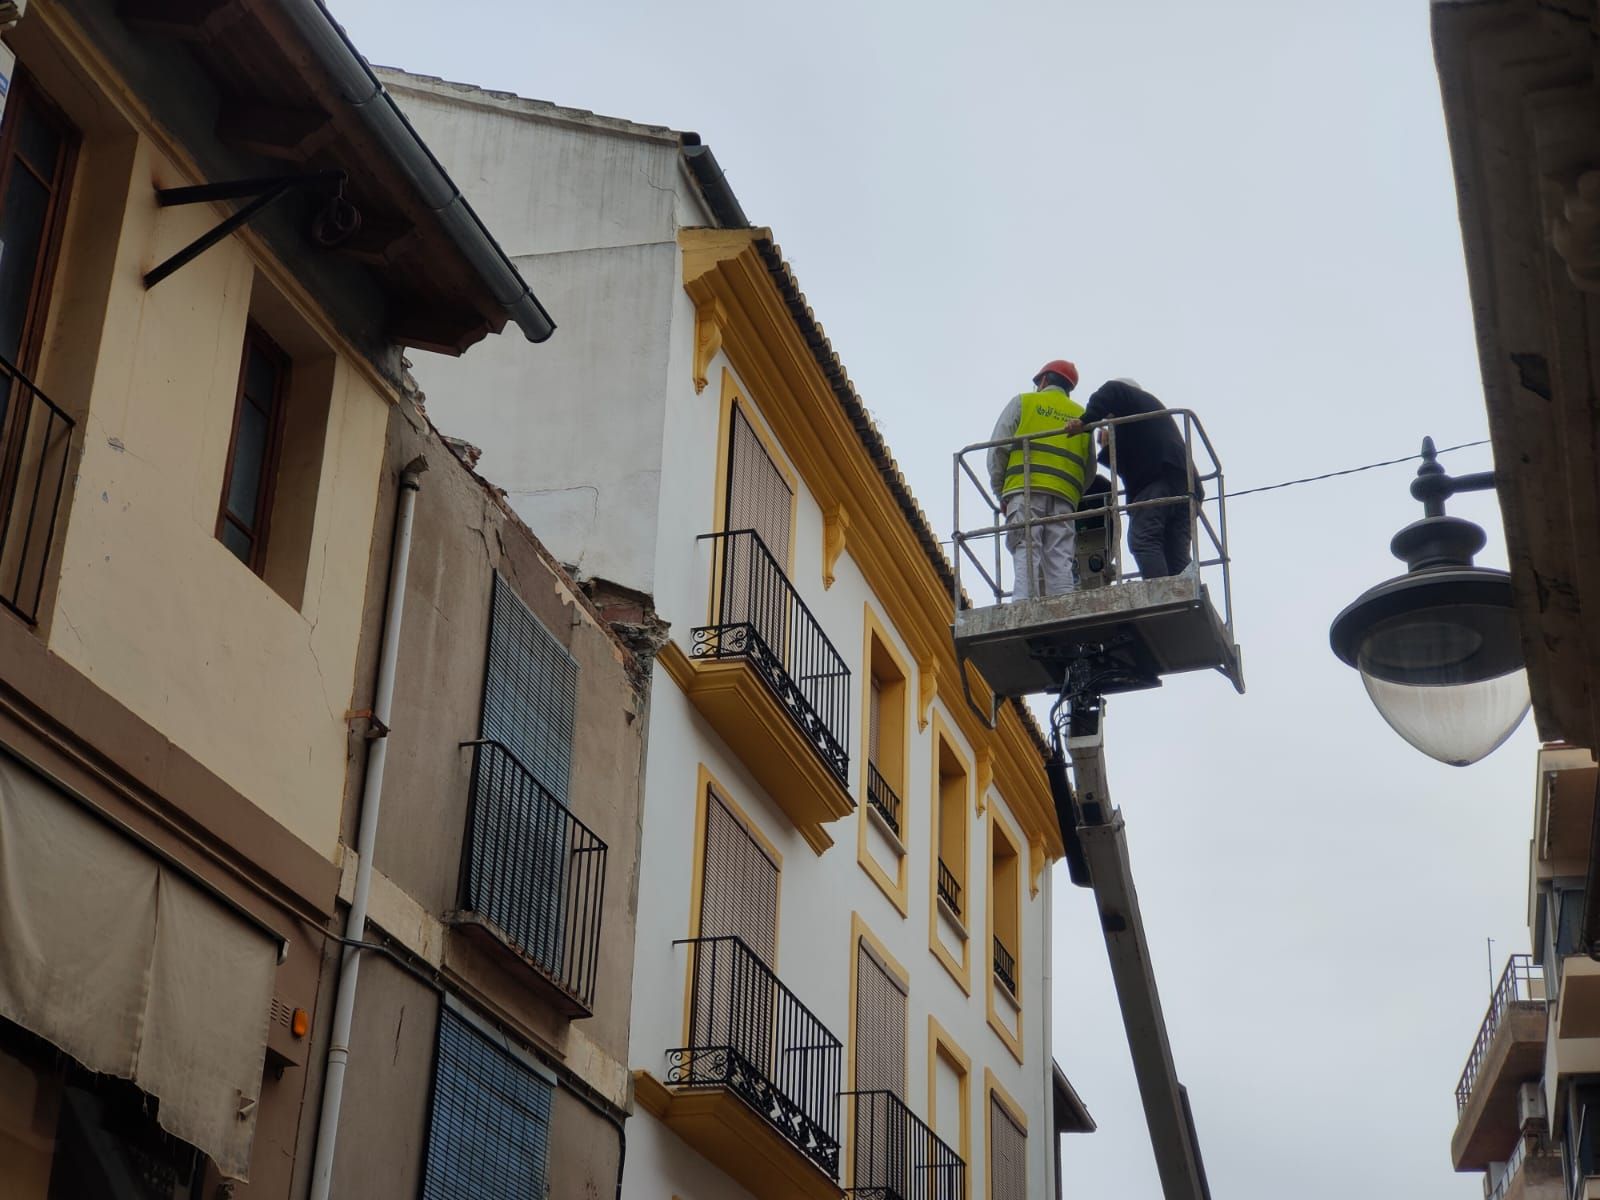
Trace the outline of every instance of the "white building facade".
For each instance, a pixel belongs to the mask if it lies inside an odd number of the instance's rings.
[[[1093,1126],[1054,1063],[1050,1019],[1050,865],[1062,852],[1036,727],[1013,705],[991,731],[965,701],[951,643],[949,565],[766,230],[749,228],[710,155],[694,137],[418,77],[386,72],[384,80],[555,316],[560,330],[535,356],[505,341],[460,362],[428,357],[414,368],[442,429],[484,448],[480,469],[604,604],[618,596],[644,596],[670,628],[657,660],[650,702],[629,1061],[635,1089],[623,1193],[631,1200],[749,1196],[1020,1197],[1058,1194],[1057,1133]]]

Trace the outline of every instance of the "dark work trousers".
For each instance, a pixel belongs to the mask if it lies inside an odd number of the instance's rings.
[[[1148,579],[1179,574],[1190,564],[1190,504],[1173,503],[1135,510],[1129,514],[1128,545],[1143,577]],[[1184,497],[1186,481],[1180,476],[1169,476],[1148,484],[1132,498],[1135,503],[1167,497]]]

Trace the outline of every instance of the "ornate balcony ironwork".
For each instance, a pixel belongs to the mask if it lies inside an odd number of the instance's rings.
[[[1534,994],[1536,981],[1542,985],[1543,975],[1542,968],[1532,962],[1531,954],[1517,954],[1510,956],[1499,980],[1469,1057],[1459,1080],[1456,1094],[1458,1113],[1467,1107],[1497,1031],[1514,1003],[1543,1003],[1542,997]]]
[[[994,955],[993,968],[996,979],[1008,989],[1014,998],[1018,995],[1015,973],[1015,958],[998,937],[994,937]]]
[[[962,912],[961,905],[961,886],[941,857],[938,862],[938,875],[937,882],[938,894],[955,916],[960,917]]]
[[[900,834],[901,799],[882,777],[875,766],[869,762],[868,767],[868,801],[898,838]]]
[[[845,1094],[853,1097],[855,1107],[852,1187],[846,1191],[860,1200],[966,1200],[966,1166],[961,1157],[906,1107],[900,1098],[890,1091],[864,1091]]]
[[[842,1073],[842,1044],[740,937],[726,936],[679,941],[691,949],[691,1045],[668,1051],[667,1084],[681,1087],[729,1089],[834,1180],[839,1176],[838,1100]]]
[[[582,1010],[573,1015],[589,1015],[593,1009],[608,846],[542,786],[509,749],[498,741],[482,739],[470,742],[474,756],[461,877],[460,908],[486,920],[523,959]]]
[[[9,361],[0,356],[0,604],[31,625],[36,623],[49,557],[66,482],[74,420],[42,392]]]
[[[847,787],[849,758],[846,746],[849,719],[850,671],[755,530],[745,529],[701,536],[713,542],[717,567],[713,610],[716,623],[692,630],[691,658],[739,658],[748,661],[780,702],[832,773]]]

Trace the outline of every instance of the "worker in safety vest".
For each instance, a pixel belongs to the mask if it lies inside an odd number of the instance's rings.
[[[1076,588],[1076,527],[1072,517],[1093,470],[1090,437],[1080,432],[1064,433],[1067,422],[1081,418],[1084,408],[1069,397],[1079,378],[1075,364],[1060,359],[1047,362],[1034,377],[1034,391],[1015,396],[1002,412],[990,440],[1027,439],[1026,443],[1015,441],[990,448],[987,464],[993,493],[1001,499],[1007,524],[1018,527],[1007,532],[1007,547],[1012,553],[1015,571],[1014,599],[1020,600],[1068,592]]]

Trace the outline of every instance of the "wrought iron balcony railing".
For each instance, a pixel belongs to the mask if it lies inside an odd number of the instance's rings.
[[[869,762],[868,767],[868,799],[871,806],[880,816],[898,838],[900,834],[901,799],[882,777],[875,766]]]
[[[681,1087],[729,1089],[834,1180],[839,1176],[839,1099],[842,1076],[842,1044],[741,938],[726,936],[679,941],[690,948],[691,1001],[690,1046],[669,1050],[667,1083]]]
[[[46,568],[66,484],[69,452],[75,421],[45,395],[9,361],[0,356],[0,603],[32,626],[36,621],[46,575]]]
[[[1528,954],[1511,955],[1492,995],[1491,1001],[1456,1089],[1458,1112],[1467,1107],[1495,1035],[1514,1003],[1543,1003],[1542,996],[1535,995],[1535,983],[1543,984],[1543,971]]]
[[[593,1011],[608,846],[542,786],[509,749],[498,741],[483,739],[470,742],[474,757],[461,878],[461,908],[487,920],[542,976],[580,1005],[585,1016]]]
[[[854,1146],[851,1194],[862,1200],[966,1200],[966,1166],[961,1157],[907,1108],[898,1096],[887,1090],[846,1093],[854,1099]]]
[[[848,786],[847,736],[850,698],[850,671],[755,530],[747,529],[701,536],[713,543],[717,567],[713,609],[715,624],[692,630],[692,658],[738,658],[749,661],[841,784]]]
[[[993,967],[995,976],[1011,993],[1014,997],[1018,995],[1015,973],[1015,958],[998,937],[995,937]]]
[[[938,861],[938,874],[937,881],[938,895],[958,918],[961,916],[961,886],[941,857]]]

